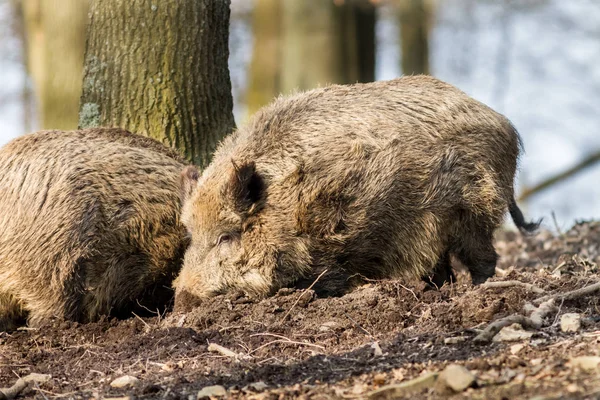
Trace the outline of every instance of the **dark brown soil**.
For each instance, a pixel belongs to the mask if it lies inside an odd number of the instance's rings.
[[[421,282],[375,281],[339,298],[317,298],[312,291],[281,290],[276,296],[257,302],[233,294],[212,299],[187,312],[180,311],[152,318],[102,321],[90,324],[57,322],[40,329],[18,331],[12,334],[0,333],[0,387],[12,386],[17,378],[34,372],[52,375],[52,379],[21,393],[24,398],[99,398],[129,396],[133,398],[196,399],[196,393],[205,386],[222,385],[231,398],[365,398],[373,390],[386,385],[408,381],[425,373],[442,371],[449,363],[458,363],[468,368],[476,377],[476,386],[457,394],[453,398],[594,398],[600,396],[600,374],[584,372],[567,364],[571,356],[600,356],[600,328],[597,295],[561,302],[531,339],[519,342],[524,345],[516,355],[511,352],[512,343],[475,344],[473,339],[489,322],[522,311],[524,304],[542,296],[520,286],[487,289],[471,286],[465,274],[459,274],[459,283],[430,291]],[[600,260],[600,223],[580,223],[562,236],[545,231],[529,238],[512,232],[499,233],[496,245],[501,256],[495,281],[515,280],[533,284],[549,293],[570,291],[597,282],[597,264]],[[582,330],[576,333],[561,333],[558,321],[564,312],[581,313],[584,322]],[[124,374],[139,378],[138,384],[129,388],[112,388],[109,383]],[[425,388],[407,397],[429,398],[448,397],[432,388]],[[234,358],[208,349],[210,344],[217,344],[238,354]]]

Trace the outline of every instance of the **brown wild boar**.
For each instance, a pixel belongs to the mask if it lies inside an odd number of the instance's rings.
[[[179,178],[185,164],[176,153],[153,140],[118,129],[90,129],[70,132],[45,131],[27,135],[12,141],[0,150],[0,331],[12,329],[26,320],[34,326],[51,317],[86,322],[103,315],[125,316],[136,307],[146,307],[152,310],[165,305],[173,294],[170,286],[180,267],[187,242],[185,230],[180,221]]]
[[[344,86],[331,86],[280,98],[258,112],[248,124],[224,140],[217,151],[211,164],[201,175],[191,166],[182,172],[182,219],[192,237],[181,272],[175,282],[176,295],[206,297],[234,288],[259,296],[270,294],[282,286],[309,284],[327,268],[316,289],[326,293],[340,293],[365,278],[433,276],[434,283],[439,285],[451,276],[450,255],[454,255],[469,269],[474,283],[483,282],[494,274],[497,257],[492,241],[493,233],[509,210],[517,226],[526,231],[533,231],[538,224],[526,223],[514,200],[513,182],[520,148],[519,135],[506,118],[452,86],[428,76],[411,76],[390,81]]]

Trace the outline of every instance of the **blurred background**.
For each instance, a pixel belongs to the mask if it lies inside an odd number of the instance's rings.
[[[233,87],[235,117],[238,125],[278,94],[325,84],[392,79],[404,74],[427,73],[451,83],[510,118],[522,135],[526,151],[521,160],[518,188],[525,211],[532,218],[545,217],[545,226],[567,230],[576,220],[600,218],[600,111],[600,1],[590,0],[232,0],[229,65]],[[88,0],[0,0],[0,145],[21,134],[44,128],[76,129],[77,125],[83,61]],[[579,171],[539,192],[535,189],[540,183],[557,178],[571,167]]]

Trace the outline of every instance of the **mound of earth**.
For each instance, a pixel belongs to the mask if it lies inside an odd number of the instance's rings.
[[[572,291],[598,284],[597,265],[600,260],[600,222],[580,223],[564,234],[555,235],[547,231],[526,238],[515,232],[500,232],[495,242],[501,257],[494,283],[473,287],[466,274],[459,274],[457,283],[431,291],[420,282],[381,281],[368,284],[340,298],[319,298],[310,290],[282,289],[276,296],[255,302],[237,294],[223,295],[201,303],[192,309],[149,318],[109,319],[89,324],[56,322],[38,329],[25,329],[10,334],[0,333],[0,389],[0,396],[20,378],[35,373],[51,375],[47,380],[31,383],[17,395],[23,398],[108,398],[112,397],[186,399],[217,397],[266,399],[395,398],[552,398],[600,396],[600,329],[597,292],[583,293]],[[510,316],[522,324],[508,326],[495,336],[500,327],[491,331],[489,325]]]

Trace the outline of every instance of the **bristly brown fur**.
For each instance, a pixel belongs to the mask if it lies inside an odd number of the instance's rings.
[[[492,232],[500,225],[514,197],[513,183],[521,141],[512,125],[506,118],[452,86],[429,76],[411,76],[390,81],[342,86],[335,85],[279,98],[256,114],[248,124],[224,140],[213,159],[185,200],[182,218],[192,235],[192,244],[187,253],[182,271],[175,284],[176,289],[204,297],[232,288],[240,288],[252,294],[266,295],[285,285],[313,278],[327,268],[330,272],[320,281],[325,292],[343,291],[358,279],[408,276],[417,277],[449,270],[450,254],[454,254],[471,272],[474,283],[481,282],[494,274],[497,255],[492,244]],[[257,193],[243,199],[244,209],[239,209],[240,195],[251,189],[238,187],[241,182],[260,182]],[[240,171],[251,171],[253,176],[240,178]]]
[[[126,315],[140,304],[153,310],[158,306],[163,307],[172,295],[168,287],[179,270],[185,248],[185,229],[180,221],[179,178],[185,163],[176,152],[151,139],[133,134],[120,129],[99,128],[70,132],[44,131],[24,136],[9,143],[0,150],[0,331],[13,328],[27,317],[29,324],[36,325],[52,317],[81,321],[91,321],[102,315]]]

